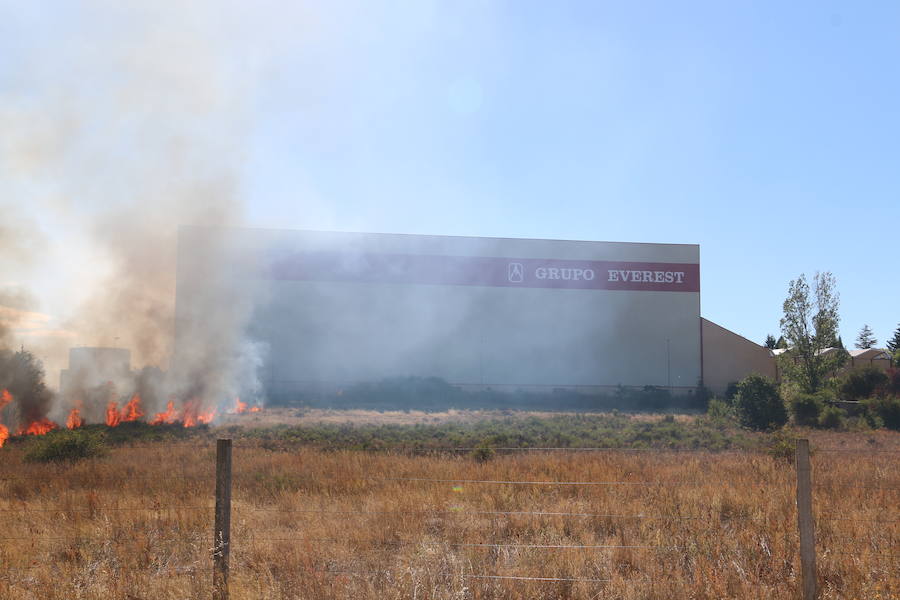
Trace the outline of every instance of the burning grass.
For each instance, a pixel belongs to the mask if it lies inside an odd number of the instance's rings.
[[[436,599],[441,598],[597,598],[645,599],[796,598],[798,593],[798,555],[792,466],[762,451],[650,451],[504,453],[482,462],[465,453],[401,454],[315,449],[285,442],[279,448],[259,439],[238,439],[234,452],[233,599],[272,598]],[[30,464],[23,461],[25,443],[5,448],[0,473],[0,596],[9,600],[88,598],[209,598],[215,436],[196,431],[187,440],[116,447],[108,458],[73,464]],[[829,434],[813,439],[813,446],[847,447],[847,453],[818,452],[813,457],[822,598],[895,598],[900,596],[897,563],[897,520],[897,454],[851,451],[899,449],[900,435],[877,431],[871,435]],[[478,483],[473,481],[562,481],[627,482],[631,485],[578,486]],[[593,582],[480,579],[476,575],[532,576],[606,580]],[[129,427],[162,431],[136,423],[108,429],[117,434]],[[593,546],[588,548],[539,548],[534,546]]]
[[[146,415],[139,395],[135,394],[120,407],[117,401],[111,400],[107,403],[105,411],[105,424],[107,428],[116,428],[123,424],[139,423],[152,426],[177,425],[186,428],[208,425],[217,417],[217,410],[203,410],[198,401],[192,399],[184,402],[180,409],[176,409],[174,400],[168,401],[166,412],[158,413],[148,421],[143,420]],[[57,423],[45,417],[26,419],[15,431],[15,436],[43,436],[61,428]],[[74,430],[90,426],[82,416],[80,407],[73,407],[65,421],[65,429]],[[4,407],[15,402],[15,397],[6,389],[0,391],[0,419]],[[0,422],[0,449],[4,446],[10,435],[10,430]],[[249,411],[258,412],[260,407],[251,407]],[[238,405],[243,404],[246,413],[246,405],[238,400]]]

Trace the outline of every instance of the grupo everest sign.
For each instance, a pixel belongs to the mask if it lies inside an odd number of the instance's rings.
[[[270,261],[269,276],[279,280],[448,285],[642,291],[699,292],[699,264],[631,262],[464,256],[422,255],[375,253],[303,252],[285,255]]]

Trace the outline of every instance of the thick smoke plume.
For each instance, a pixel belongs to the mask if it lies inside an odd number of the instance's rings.
[[[133,370],[112,383],[117,397],[143,393],[146,412],[163,410],[170,397],[211,409],[256,386],[254,367],[263,351],[244,335],[256,290],[230,284],[227,237],[212,241],[202,259],[216,292],[205,296],[199,318],[181,324],[190,328],[175,347],[175,291],[178,230],[182,225],[238,226],[243,218],[239,171],[246,142],[249,73],[234,70],[223,60],[223,24],[210,25],[211,7],[191,7],[165,12],[150,3],[124,11],[105,4],[94,7],[96,19],[78,18],[71,28],[57,19],[35,25],[40,14],[18,14],[23,28],[51,28],[52,49],[45,47],[44,36],[35,37],[34,46],[19,48],[21,65],[0,97],[0,196],[5,219],[0,234],[0,347],[10,350],[22,344],[42,358],[50,374],[64,366],[71,345],[130,348]],[[55,402],[44,385],[20,418],[26,420],[51,416],[60,421],[73,406],[96,420],[111,392],[87,376],[71,381],[74,393]],[[23,329],[22,321],[31,318],[33,326]]]

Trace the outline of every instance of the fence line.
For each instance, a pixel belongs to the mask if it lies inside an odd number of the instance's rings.
[[[415,540],[374,540],[347,538],[314,538],[292,537],[264,537],[264,541],[289,542],[342,543],[355,543],[362,544],[407,546],[426,545],[457,547],[488,548],[527,548],[550,549],[641,549],[676,550],[684,548],[673,546],[641,545],[571,545],[549,544],[524,544],[460,543],[441,541]]]
[[[472,579],[486,579],[509,580],[529,581],[552,582],[611,582],[612,579],[571,578],[539,577],[511,576],[491,575],[470,575],[465,576]]]
[[[617,486],[615,485],[644,487],[661,486],[670,486],[699,485],[699,482],[653,482],[639,481],[635,482],[623,481],[533,481],[495,480],[453,479],[404,477],[390,478],[361,477],[357,478],[372,481],[446,483],[473,484],[523,485],[581,486]],[[356,479],[348,476],[347,480]]]
[[[834,485],[824,483],[822,484],[813,484],[813,489],[860,489],[886,491],[900,491],[900,486],[896,487],[873,486],[848,484]]]
[[[821,516],[816,516],[817,520],[834,521],[859,522],[863,522],[883,524],[900,523],[900,519],[883,520],[879,519],[870,519],[848,518],[843,517]]]
[[[362,511],[311,509],[277,509],[273,508],[239,509],[244,511],[291,514],[296,513],[347,515],[405,515],[438,514],[469,515],[526,516],[597,518],[663,520],[709,520],[708,516],[634,515],[611,514],[595,513],[553,512],[539,511],[494,511],[448,510],[388,511]],[[766,520],[746,516],[720,517],[719,521],[747,521],[766,522]]]
[[[18,508],[0,508],[0,513],[61,513],[75,512],[82,513],[94,513],[118,511],[140,511],[153,512],[167,510],[200,511],[201,510],[214,510],[213,506],[203,507],[177,506],[166,505],[168,506],[150,507],[108,507],[86,508],[62,508],[40,509]]]
[[[29,536],[4,536],[0,537],[0,541],[20,541],[24,540],[31,541],[96,541],[98,540],[115,544],[115,540],[109,536],[67,535],[55,535],[51,536],[35,535]],[[190,539],[197,541],[212,541],[212,537],[208,535],[202,535],[200,536],[191,536]],[[161,538],[160,540],[166,540],[171,538]],[[184,539],[184,535],[179,539]]]
[[[709,520],[710,516],[633,515],[594,513],[557,512],[535,511],[490,511],[450,510],[385,511],[335,510],[313,509],[238,508],[238,512],[256,512],[284,514],[369,515],[474,515],[568,517],[610,519],[642,520],[683,520],[688,521]],[[18,513],[22,514],[35,513],[98,513],[118,511],[155,512],[171,510],[178,511],[205,511],[214,510],[215,506],[179,506],[168,505],[152,507],[107,507],[85,508],[48,508],[42,509],[20,508],[0,508],[0,513]],[[763,523],[769,520],[746,516],[718,516],[720,522],[737,521],[750,521]],[[868,519],[848,519],[832,518],[829,520],[857,520],[863,522],[886,523],[900,522]]]
[[[818,453],[830,453],[853,454],[900,454],[900,450],[870,449],[853,449],[831,448],[825,448],[815,447],[813,450],[813,454]]]
[[[536,511],[489,511],[454,509],[394,510],[385,511],[371,510],[248,508],[236,506],[236,512],[280,514],[352,515],[468,515],[519,517],[560,517],[633,520],[709,521],[711,526],[736,521],[763,523],[781,520],[741,515],[732,516],[711,514],[707,516]],[[251,534],[244,539],[297,543],[336,543],[395,546],[440,546],[452,548],[495,548],[547,550],[612,550],[619,549],[661,551],[683,550],[691,546],[643,544],[569,544],[452,542],[447,540],[408,540],[341,537],[268,537]],[[704,485],[708,482],[690,480],[668,481],[571,481],[433,478],[421,477],[375,477],[353,475],[339,478],[344,481],[376,481],[380,482],[544,486],[637,487],[641,488],[695,486]],[[812,526],[826,522],[868,523],[875,525],[900,524],[900,515],[890,512],[873,518],[845,517],[828,514],[814,515],[812,489],[847,489],[898,491],[900,487],[845,484],[812,483],[806,480],[807,496],[804,500],[798,490],[798,515],[805,511]],[[900,554],[891,551],[899,546],[891,544],[883,545],[870,538],[838,538],[830,535],[811,544],[814,562],[817,548],[820,556],[845,555],[900,559]],[[135,506],[48,508],[9,507],[0,509],[4,514],[104,513],[202,511],[217,510],[217,524],[220,510],[212,506],[159,506]],[[121,484],[123,480],[147,481],[190,480],[212,483],[211,475],[112,476],[108,474],[76,473],[75,476],[94,481]],[[688,449],[631,448],[490,448],[495,451],[552,452],[696,452]],[[468,579],[552,582],[607,582],[611,579],[569,577],[554,577],[484,574],[461,574]],[[108,543],[121,543],[109,536],[52,536],[31,535],[0,537],[0,541],[17,541],[102,540]],[[210,557],[220,570],[221,535],[230,536],[230,527],[217,525],[214,535],[190,538],[199,542],[215,544]],[[808,557],[803,555],[804,579],[812,582],[812,596],[808,582],[804,582],[805,598],[814,597],[816,580],[815,563],[810,566]],[[24,477],[0,477],[0,481],[68,481],[73,474]],[[854,454],[900,454],[892,450],[853,450],[825,448],[814,452]],[[119,570],[170,572],[181,568],[192,573],[206,566],[167,567],[161,564],[158,569],[115,567]],[[370,576],[391,571],[360,571],[297,569],[339,575]],[[456,447],[451,449],[415,448],[406,451],[470,451],[483,449]],[[837,542],[854,544],[855,550],[833,549],[826,546]],[[217,598],[227,599],[227,558],[224,584]],[[809,550],[811,537],[801,532],[801,545]],[[762,481],[758,485],[782,488],[784,482]],[[231,469],[229,464],[227,470],[227,492],[230,497]],[[235,473],[237,481],[250,474]],[[250,571],[250,567],[237,565],[235,569]],[[3,566],[6,571],[13,572],[18,568]],[[21,569],[46,568],[45,564]],[[230,519],[231,510],[229,506],[225,520]],[[807,474],[813,467],[806,461]],[[218,482],[222,482],[222,473],[218,473]]]
[[[179,480],[210,480],[214,479],[208,475],[171,475],[149,476],[123,476],[108,476],[112,483],[119,483],[126,480],[141,481],[149,480],[154,481]],[[34,476],[0,477],[0,482],[5,481],[36,481],[40,482],[59,481],[70,481],[73,476],[51,475],[46,476]],[[78,476],[86,478],[95,478],[106,479],[106,475],[98,475],[90,473],[79,473]]]

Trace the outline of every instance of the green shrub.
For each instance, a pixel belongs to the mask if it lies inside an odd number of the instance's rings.
[[[888,379],[885,388],[886,393],[897,396],[900,396],[900,367],[895,367],[887,370],[886,374]],[[900,350],[898,350],[894,363],[895,364],[900,365]]]
[[[481,442],[470,453],[473,459],[474,459],[478,462],[486,462],[492,459],[495,455],[495,451],[487,442]]]
[[[883,426],[895,430],[900,430],[900,398],[885,396],[866,399],[866,416],[872,426],[877,427]]]
[[[832,405],[826,405],[820,412],[818,424],[821,427],[831,429],[842,429],[846,426],[844,413],[839,407]]]
[[[846,428],[851,432],[860,433],[867,432],[872,429],[872,425],[865,415],[861,415],[857,416],[850,416],[845,419]]]
[[[717,420],[732,420],[735,416],[733,406],[725,400],[714,397],[715,398],[710,399],[707,410],[707,415],[711,418]]]
[[[794,423],[799,426],[815,426],[819,424],[820,415],[825,405],[820,394],[799,393],[789,400],[790,411],[793,416]]]
[[[739,383],[735,403],[736,413],[742,426],[756,430],[766,430],[783,426],[787,421],[788,417],[785,406],[776,386],[770,379],[753,373]]]
[[[729,401],[733,401],[737,395],[739,382],[733,381],[735,382],[728,382],[725,393],[725,399]]]
[[[103,435],[92,432],[73,430],[75,431],[64,430],[54,432],[32,440],[24,457],[27,462],[52,462],[73,461],[101,457],[107,454],[108,449],[104,442]]]
[[[767,450],[770,456],[777,460],[793,463],[795,455],[796,443],[796,437],[794,433],[786,429],[782,429],[773,433],[769,438],[767,445]]]
[[[856,369],[848,373],[840,387],[840,391],[843,398],[847,400],[861,400],[874,396],[877,390],[885,386],[889,383],[889,375],[879,368],[870,366]]]

